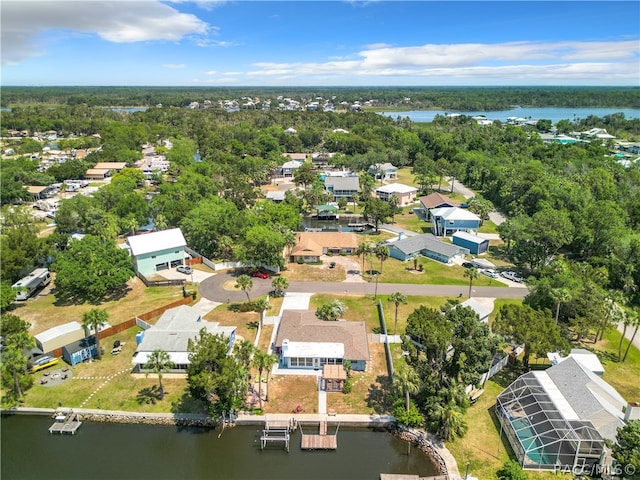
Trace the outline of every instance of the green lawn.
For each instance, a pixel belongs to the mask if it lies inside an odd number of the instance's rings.
[[[399,260],[391,258],[387,259],[383,264],[382,269],[382,274],[378,281],[382,283],[403,283],[451,285],[469,286],[469,280],[463,276],[465,269],[457,265],[449,266],[437,261],[422,257],[418,261],[418,266],[422,265],[423,272],[413,270],[413,261],[403,262]],[[504,283],[483,275],[479,275],[477,279],[473,281],[473,286],[486,286],[507,287]],[[373,267],[374,270],[380,270],[380,262],[374,258]],[[370,269],[368,260],[365,266],[366,270]]]
[[[315,294],[311,298],[309,309],[314,311],[322,304],[337,300],[345,304],[346,310],[343,319],[353,321],[365,321],[368,332],[380,332],[380,324],[377,309],[378,300],[382,303],[388,333],[393,334],[395,318],[395,304],[388,301],[388,295],[381,295],[374,301],[372,297],[368,297],[345,295]],[[400,305],[398,309],[398,334],[404,334],[407,316],[421,305],[437,309],[446,303],[447,297],[409,296],[407,304]]]

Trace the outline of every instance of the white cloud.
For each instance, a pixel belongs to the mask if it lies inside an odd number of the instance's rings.
[[[182,69],[186,68],[186,64],[163,64],[162,66],[163,68],[172,69]]]
[[[169,6],[154,0],[109,2],[101,0],[75,2],[47,0],[35,1],[13,0],[2,0],[1,32],[3,64],[14,64],[26,59],[43,54],[46,46],[38,43],[39,36],[50,31],[64,31],[94,33],[105,40],[116,43],[126,43],[146,41],[178,41],[189,35],[206,35],[210,29],[207,24],[193,15],[181,13]]]
[[[256,69],[246,74],[252,78],[281,78],[288,76],[320,78],[328,75],[335,79],[361,77],[409,77],[422,78],[426,77],[471,79],[484,77],[498,79],[554,79],[563,80],[597,79],[608,80],[615,79],[630,80],[637,79],[640,68],[638,54],[640,50],[638,41],[586,42],[512,42],[497,44],[449,44],[443,45],[431,44],[407,47],[391,47],[375,44],[360,52],[357,60],[332,60],[318,63],[308,62],[284,63],[260,62],[252,64]]]

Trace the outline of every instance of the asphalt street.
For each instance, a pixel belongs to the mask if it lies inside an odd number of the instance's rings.
[[[376,282],[367,283],[345,282],[290,282],[289,292],[346,294],[375,296],[376,291]],[[234,282],[239,274],[234,272],[216,274],[202,281],[199,288],[200,295],[207,299],[222,303],[242,301],[247,299],[245,293],[239,289],[230,290],[224,286]],[[377,294],[390,294],[396,292],[401,292],[406,295],[445,296],[453,297],[458,296],[466,298],[469,290],[467,286],[436,285],[398,284],[378,283],[377,288]],[[472,287],[472,296],[483,297],[517,299],[524,298],[528,292],[526,287],[485,287]],[[267,279],[253,278],[253,288],[248,294],[252,297],[257,297],[265,294],[272,290],[271,278]]]

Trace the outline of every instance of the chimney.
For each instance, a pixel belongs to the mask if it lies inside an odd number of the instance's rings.
[[[640,419],[640,402],[631,402],[626,406],[624,419],[625,423],[631,420],[636,420]]]

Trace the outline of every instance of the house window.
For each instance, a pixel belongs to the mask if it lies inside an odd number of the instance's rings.
[[[174,254],[178,254],[180,252],[178,251],[174,251]]]
[[[157,257],[154,255],[150,257],[153,259],[154,259]]]
[[[447,222],[450,224],[448,225],[454,225],[455,222],[451,220],[452,221]]]

